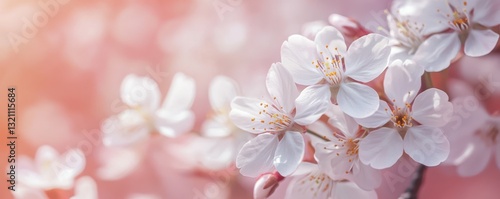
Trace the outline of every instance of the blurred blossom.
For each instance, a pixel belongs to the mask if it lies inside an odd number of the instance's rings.
[[[126,76],[123,81],[121,87],[121,98],[123,102],[129,106],[129,109],[123,111],[119,114],[110,118],[104,123],[102,128],[104,135],[103,141],[105,145],[128,145],[143,140],[149,136],[153,131],[157,131],[162,135],[169,137],[175,137],[190,130],[194,122],[194,114],[188,109],[191,107],[195,93],[195,87],[194,80],[180,73],[173,78],[169,93],[160,108],[160,92],[158,86],[155,81],[147,77],[140,77],[133,75]]]
[[[97,186],[95,182],[91,177],[87,176],[83,176],[76,181],[75,188],[75,195],[70,198],[71,199],[97,199],[98,197],[97,190]]]
[[[34,161],[27,157],[23,156],[19,159],[18,167],[19,177],[19,181],[23,183],[26,186],[35,189],[47,190],[54,189],[69,189],[73,187],[74,180],[83,170],[86,164],[85,156],[83,154],[80,150],[70,150],[63,154],[59,154],[56,150],[49,146],[41,146],[37,151]]]

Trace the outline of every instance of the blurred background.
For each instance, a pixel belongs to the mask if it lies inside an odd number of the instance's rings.
[[[0,95],[1,133],[0,168],[7,168],[6,134],[7,87],[14,86],[17,92],[17,156],[24,155],[33,158],[38,147],[45,145],[53,146],[61,153],[72,148],[81,148],[85,153],[87,164],[82,174],[90,176],[96,181],[99,198],[128,198],[132,199],[175,198],[251,198],[255,179],[238,176],[235,169],[211,172],[192,169],[175,155],[176,151],[168,151],[169,145],[182,145],[191,135],[173,139],[157,137],[142,148],[145,157],[137,158],[137,154],[113,151],[102,146],[99,129],[106,118],[123,110],[119,89],[123,77],[131,73],[150,77],[158,83],[164,97],[168,90],[173,75],[177,72],[183,72],[196,80],[196,98],[192,109],[196,115],[196,123],[192,134],[199,132],[201,125],[211,110],[208,100],[208,89],[210,81],[217,75],[225,75],[236,80],[245,95],[256,95],[263,91],[266,73],[272,63],[280,61],[280,47],[290,34],[301,34],[305,23],[319,20],[327,23],[329,15],[333,13],[341,14],[358,20],[369,29],[374,30],[385,24],[384,10],[390,7],[391,1],[337,0],[278,0],[274,1],[254,0],[85,0],[1,0],[0,5]],[[453,167],[444,166],[428,169],[422,191],[422,198],[499,198],[500,172],[492,160],[486,170],[476,176],[467,178],[459,177]],[[389,177],[378,191],[379,198],[396,198],[408,185],[408,179]],[[13,198],[5,180],[0,180],[0,198]],[[458,67],[481,67],[482,60],[469,60],[465,63],[457,63]],[[488,56],[486,64],[499,67],[500,59],[497,54]],[[272,198],[282,198],[286,189],[285,179]],[[472,71],[447,71],[447,75],[472,74]],[[496,107],[498,97],[486,101],[491,106]],[[72,196],[72,190],[64,192]],[[105,161],[114,157],[113,161]]]

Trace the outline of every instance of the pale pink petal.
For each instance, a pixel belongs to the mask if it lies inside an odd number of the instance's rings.
[[[158,86],[155,81],[148,77],[140,77],[132,74],[126,76],[123,80],[120,89],[120,93],[122,101],[129,106],[134,107],[142,107],[149,111],[154,111],[159,107],[160,99],[160,91]]]
[[[298,90],[294,82],[291,74],[283,67],[281,63],[276,63],[271,66],[268,72],[266,80],[266,84],[268,92],[273,102],[278,108],[283,109],[283,111],[290,114],[295,107],[295,100],[299,94]]]
[[[387,71],[384,78],[384,90],[389,100],[393,101],[393,104],[400,108],[404,107],[406,103],[411,103],[420,89],[421,85],[421,77],[423,73],[423,68],[417,65],[413,62],[409,60],[405,61],[404,64],[401,60],[397,60],[392,62]]]
[[[264,106],[268,104],[266,101],[252,98],[240,97],[236,97],[231,104],[232,109],[230,113],[230,118],[234,125],[243,130],[253,133],[260,133],[269,131],[282,130],[280,129],[272,129],[275,125],[269,124],[269,116],[263,110],[271,111],[275,109],[264,109]],[[266,112],[270,114],[274,114],[276,112]]]
[[[434,88],[430,88],[419,94],[416,98],[413,104],[412,109],[413,113],[412,118],[424,125],[436,127],[441,127],[447,124],[450,120],[453,115],[453,104],[449,100],[448,95],[444,92],[438,89]]]
[[[391,110],[387,103],[384,101],[380,100],[379,103],[379,107],[377,111],[372,115],[365,118],[355,118],[356,122],[360,124],[361,126],[369,128],[373,128],[380,127],[386,124],[391,118]]]
[[[299,35],[292,35],[283,44],[281,48],[281,61],[283,65],[292,75],[294,80],[297,84],[306,85],[311,85],[316,83],[320,81],[323,77],[315,67],[312,63],[318,61],[317,55],[316,44],[312,41],[303,36]]]
[[[345,75],[350,77],[354,79],[365,83],[370,81],[379,76],[384,70],[388,66],[388,62],[389,56],[391,52],[391,48],[389,45],[389,39],[381,35],[371,33],[354,41],[350,46],[348,50],[347,54],[345,58],[346,70]]]
[[[181,111],[175,114],[175,115],[165,111],[160,110],[156,112],[155,121],[155,126],[159,133],[165,136],[170,137],[176,137],[184,133],[186,133],[192,129],[194,125],[195,119],[194,113],[188,110],[186,111]]]
[[[353,118],[347,115],[343,112],[342,111],[339,106],[335,105],[331,105],[329,106],[329,110],[325,113],[329,118],[328,123],[339,130],[347,137],[354,137],[358,130],[359,125],[358,124]]]
[[[319,120],[307,126],[307,129],[312,131],[318,134],[323,137],[324,137],[330,140],[334,139],[333,132],[323,121]],[[326,141],[321,138],[319,138],[316,136],[306,133],[311,141],[311,145],[315,147],[317,143],[323,143]]]
[[[295,172],[290,175],[291,176],[297,176],[309,174],[309,173],[314,172],[318,170],[318,165],[313,163],[307,162],[301,162],[295,171]]]
[[[57,173],[56,173],[58,178],[63,181],[71,181],[71,186],[74,179],[77,176],[83,171],[86,165],[86,159],[84,153],[79,149],[70,149],[61,155],[58,159],[58,166]]]
[[[447,159],[450,149],[449,141],[447,139],[439,128],[432,127],[420,125],[421,126],[417,126],[409,128],[404,138],[404,149],[407,154],[415,161],[427,166],[436,166]]]
[[[287,131],[284,136],[280,141],[276,149],[274,160],[274,165],[279,173],[283,176],[287,176],[291,174],[295,171],[302,160],[304,155],[305,149],[305,144],[304,139],[301,133],[291,131]]]
[[[348,177],[347,171],[348,172],[351,170],[352,164],[349,160],[354,158],[347,154],[347,148],[339,147],[335,148],[334,145],[340,146],[344,143],[334,140],[330,142],[326,142],[315,144],[315,156],[318,161],[318,165],[322,172],[328,175],[333,179],[343,179]]]
[[[208,119],[203,122],[201,133],[205,136],[210,137],[223,137],[227,136],[231,134],[233,130],[232,122],[230,120],[228,115],[217,114]]]
[[[150,129],[147,124],[146,120],[141,113],[133,109],[129,109],[122,112],[116,116],[112,116],[104,121],[101,127],[103,134],[103,144],[107,146],[113,146],[126,145],[145,139],[149,135]]]
[[[457,165],[457,170],[459,175],[464,177],[473,176],[477,175],[485,169],[492,158],[493,147],[488,146],[481,137],[477,136],[469,136],[467,142],[460,146],[465,149],[461,155],[461,156],[454,160],[454,164]]]
[[[195,96],[195,91],[196,87],[194,79],[182,73],[176,73],[174,76],[167,95],[163,102],[162,107],[162,111],[167,111],[172,113],[176,113],[190,109],[194,100]]]
[[[456,32],[451,33],[446,33],[436,34],[432,36],[427,39],[420,45],[413,58],[414,61],[425,68],[425,71],[432,72],[438,72],[445,69],[450,65],[452,60],[456,57],[461,47],[461,43],[458,36]]]
[[[469,33],[464,46],[464,51],[467,56],[476,57],[483,56],[491,52],[495,47],[498,41],[499,37],[499,35],[493,31],[489,29],[483,30],[478,30],[472,29]]]
[[[320,31],[319,31],[314,40],[317,46],[318,53],[319,52],[328,53],[334,55],[344,55],[346,54],[346,50],[347,48],[345,43],[344,38],[340,31],[335,28],[331,26],[326,26]]]
[[[285,197],[287,199],[304,199],[315,198],[313,199],[328,198],[328,199],[332,198],[335,187],[337,183],[331,179],[325,174],[320,171],[317,167],[312,171],[311,171],[306,175],[294,177],[288,186]],[[317,180],[323,183],[317,183],[316,180]],[[321,180],[324,178],[323,182]]]
[[[500,3],[496,0],[484,0],[480,1],[472,1],[474,7],[474,11],[475,11],[472,17],[471,21],[475,22],[487,27],[492,27],[500,24],[500,13],[497,11],[500,10]]]
[[[97,187],[96,183],[91,177],[87,176],[83,176],[76,181],[75,188],[75,195],[69,199],[96,199],[98,198]]]
[[[382,180],[382,176],[379,170],[373,168],[360,162],[354,164],[353,169],[353,181],[361,188],[365,190],[373,190],[377,188],[381,185]]]
[[[277,136],[269,133],[266,133],[258,135],[258,136],[245,143],[236,158],[236,167],[240,169],[240,173],[245,176],[251,177],[255,177],[259,175],[273,170],[273,163],[275,152],[279,142]]]
[[[349,181],[345,182],[338,182],[334,192],[335,193],[332,198],[337,199],[377,199],[377,194],[374,190],[370,191],[366,191],[357,186],[354,182],[350,182]]]
[[[21,184],[19,184],[15,186],[15,191],[11,191],[11,192],[15,199],[49,199],[47,195],[45,194],[44,190],[27,186],[28,185]]]
[[[403,152],[403,140],[397,131],[394,129],[383,127],[369,133],[366,137],[359,142],[359,157],[361,162],[372,167],[376,169],[384,169],[390,167],[396,163],[398,159],[402,156]]]
[[[230,78],[225,76],[216,76],[212,81],[209,88],[209,101],[213,110],[216,111],[226,111],[230,108],[230,104],[233,98],[240,94],[238,86],[236,82]]]
[[[337,97],[337,101],[339,106],[343,112],[353,117],[358,118],[363,118],[373,114],[378,109],[379,105],[379,97],[376,91],[370,87],[359,83],[351,82],[341,84]]]
[[[314,85],[306,87],[300,94],[295,101],[296,107],[296,114],[294,118],[294,121],[302,125],[307,125],[312,123],[320,118],[327,110],[330,103],[331,105],[331,99],[330,101],[331,95],[330,90],[328,85],[324,84],[317,84],[319,85]]]

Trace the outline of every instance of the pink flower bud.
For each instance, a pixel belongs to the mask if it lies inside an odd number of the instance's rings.
[[[259,178],[255,184],[254,189],[254,199],[264,199],[270,196],[275,190],[278,186],[280,181],[284,179],[285,178],[278,173],[279,172],[276,172],[272,173],[268,173],[263,175]]]

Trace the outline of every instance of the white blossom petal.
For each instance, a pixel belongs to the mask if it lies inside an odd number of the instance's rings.
[[[258,136],[245,143],[237,156],[236,161],[236,167],[240,169],[240,173],[245,176],[251,177],[255,177],[259,175],[273,170],[273,163],[275,152],[279,142],[277,136],[269,133],[266,133],[258,135]]]
[[[268,72],[266,80],[266,84],[268,92],[274,103],[280,108],[284,109],[284,112],[290,113],[295,107],[295,100],[299,94],[298,90],[294,82],[291,74],[283,67],[281,63],[276,63],[271,66]]]
[[[327,110],[330,103],[331,105],[331,93],[328,85],[324,84],[320,84],[316,85],[312,85],[307,87],[303,90],[295,101],[296,107],[296,113],[294,121],[301,125],[307,125],[312,123],[320,118]]]
[[[359,83],[352,82],[341,84],[337,97],[337,101],[339,106],[343,112],[355,118],[363,118],[373,114],[378,108],[379,104],[379,97],[376,91],[370,87]]]
[[[404,149],[407,154],[415,161],[427,166],[436,166],[447,159],[450,149],[449,141],[447,139],[439,128],[432,127],[422,125],[409,128],[404,138]]]
[[[162,111],[167,111],[172,113],[176,113],[190,109],[193,103],[195,96],[195,91],[196,87],[194,79],[182,73],[176,73],[174,76],[168,92],[162,106]]]
[[[317,55],[316,44],[312,41],[303,36],[299,35],[292,35],[283,44],[281,48],[281,61],[283,65],[292,75],[294,80],[297,84],[306,85],[311,85],[316,83],[320,81],[323,77],[315,67],[315,65],[311,63],[318,61]]]
[[[138,141],[145,139],[149,135],[150,131],[147,122],[142,113],[133,109],[128,109],[115,116],[110,117],[104,121],[101,127],[103,134],[103,144],[107,146],[121,146],[131,144]]]
[[[344,143],[334,140],[330,142],[326,142],[315,144],[315,157],[317,158],[319,167],[321,171],[328,175],[333,179],[345,179],[349,177],[349,173],[345,173],[350,171],[352,167],[352,157],[349,155],[347,155],[347,147],[339,147],[335,148],[334,145],[340,146]]]
[[[126,76],[123,80],[120,89],[120,93],[122,101],[126,104],[131,107],[142,107],[149,111],[154,111],[159,107],[160,99],[160,91],[158,86],[155,81],[148,77],[140,77],[132,74]]]
[[[230,104],[233,98],[240,94],[238,86],[236,82],[230,78],[225,76],[216,76],[212,81],[209,88],[209,101],[213,110],[216,111],[226,111],[230,108]]]
[[[492,157],[493,147],[486,145],[484,141],[481,137],[477,136],[468,136],[467,144],[459,146],[465,148],[461,157],[458,157],[455,163],[457,166],[458,175],[466,177],[470,176],[474,176],[482,172],[486,168]]]
[[[284,136],[280,141],[276,149],[274,160],[274,165],[279,173],[283,176],[287,176],[291,174],[295,171],[302,160],[304,155],[305,149],[305,144],[304,139],[301,133],[292,131],[287,131]]]
[[[421,77],[423,73],[423,68],[417,65],[413,62],[409,60],[405,61],[404,63],[400,60],[395,60],[387,70],[384,79],[384,90],[389,100],[393,100],[394,105],[400,107],[404,107],[406,103],[411,103],[420,89],[421,85]]]
[[[264,111],[264,107],[267,103],[266,101],[252,98],[242,97],[236,97],[231,104],[232,109],[230,113],[230,118],[234,125],[243,130],[253,133],[260,133],[270,131],[283,130],[281,129],[273,129],[274,125],[268,123],[269,117]],[[276,112],[269,112],[275,109],[269,108],[265,110],[267,110],[269,114],[273,114]]]
[[[500,13],[497,11],[500,10],[500,2],[499,2],[495,0],[484,0],[480,1],[472,1],[474,9],[474,13],[472,17],[471,21],[475,22],[487,27],[492,27],[500,24]]]
[[[317,199],[322,198],[327,198],[329,199],[333,197],[334,191],[336,188],[337,183],[331,179],[325,174],[320,171],[316,165],[314,165],[316,168],[305,175],[301,176],[294,177],[288,186],[285,197],[287,199],[298,199],[313,198]]]
[[[160,110],[156,112],[155,122],[155,126],[159,133],[165,136],[170,137],[176,137],[184,133],[186,133],[192,129],[194,125],[195,116],[192,111],[182,111],[175,114],[175,115],[163,110]]]
[[[75,195],[69,199],[96,199],[98,198],[97,187],[96,183],[91,177],[87,176],[83,176],[76,181],[75,188]]]
[[[351,117],[347,115],[343,112],[342,111],[339,106],[335,105],[331,105],[328,107],[330,107],[326,114],[329,117],[328,122],[330,124],[334,127],[341,131],[346,137],[355,137],[358,130],[359,124]]]
[[[317,46],[317,51],[320,52],[324,52],[324,53],[328,52],[333,55],[339,54],[340,55],[345,55],[346,53],[346,49],[347,49],[344,38],[340,31],[338,30],[334,27],[330,26],[326,26],[320,31],[319,31],[314,40]],[[325,47],[328,46],[328,48]]]
[[[360,124],[361,126],[369,128],[373,128],[380,127],[386,124],[391,118],[390,108],[386,102],[381,100],[379,102],[379,107],[377,111],[372,115],[364,118],[354,118],[356,122]]]
[[[359,142],[359,157],[361,162],[372,167],[376,169],[384,169],[390,167],[396,163],[398,159],[402,156],[403,152],[403,140],[397,131],[394,129],[383,127],[369,133],[366,137]]]
[[[381,35],[371,33],[354,41],[350,46],[347,52],[345,59],[346,68],[345,75],[350,77],[354,79],[365,83],[370,81],[374,79],[380,75],[388,65],[389,56],[391,52],[391,48],[389,45],[389,39]]]
[[[483,30],[478,30],[472,29],[469,33],[464,46],[464,51],[467,56],[476,57],[483,56],[489,53],[495,48],[499,38],[499,35],[493,31],[489,29]]]
[[[441,71],[445,69],[450,65],[452,60],[457,56],[461,47],[461,43],[458,36],[456,32],[451,33],[446,33],[436,34],[432,36],[427,39],[420,45],[413,58],[414,61],[425,68],[425,71],[432,72],[437,72]]]
[[[353,181],[361,188],[368,191],[373,190],[377,188],[381,185],[382,180],[382,176],[379,170],[373,168],[360,162],[357,163],[353,165]]]
[[[233,129],[232,123],[230,120],[229,115],[217,114],[210,118],[208,119],[203,122],[202,127],[201,126],[203,136],[210,137],[223,137],[228,136],[232,133]]]
[[[347,181],[348,182],[341,182],[337,183],[337,185],[335,189],[335,193],[333,197],[331,198],[336,199],[355,199],[353,198],[359,199],[377,199],[377,193],[374,191],[366,191],[357,186],[355,183]]]
[[[437,127],[441,127],[447,124],[450,120],[453,115],[453,104],[449,100],[448,95],[444,92],[438,89],[434,88],[430,88],[419,94],[416,98],[413,104],[412,108],[413,112],[412,114],[412,118],[424,125],[432,126]]]

